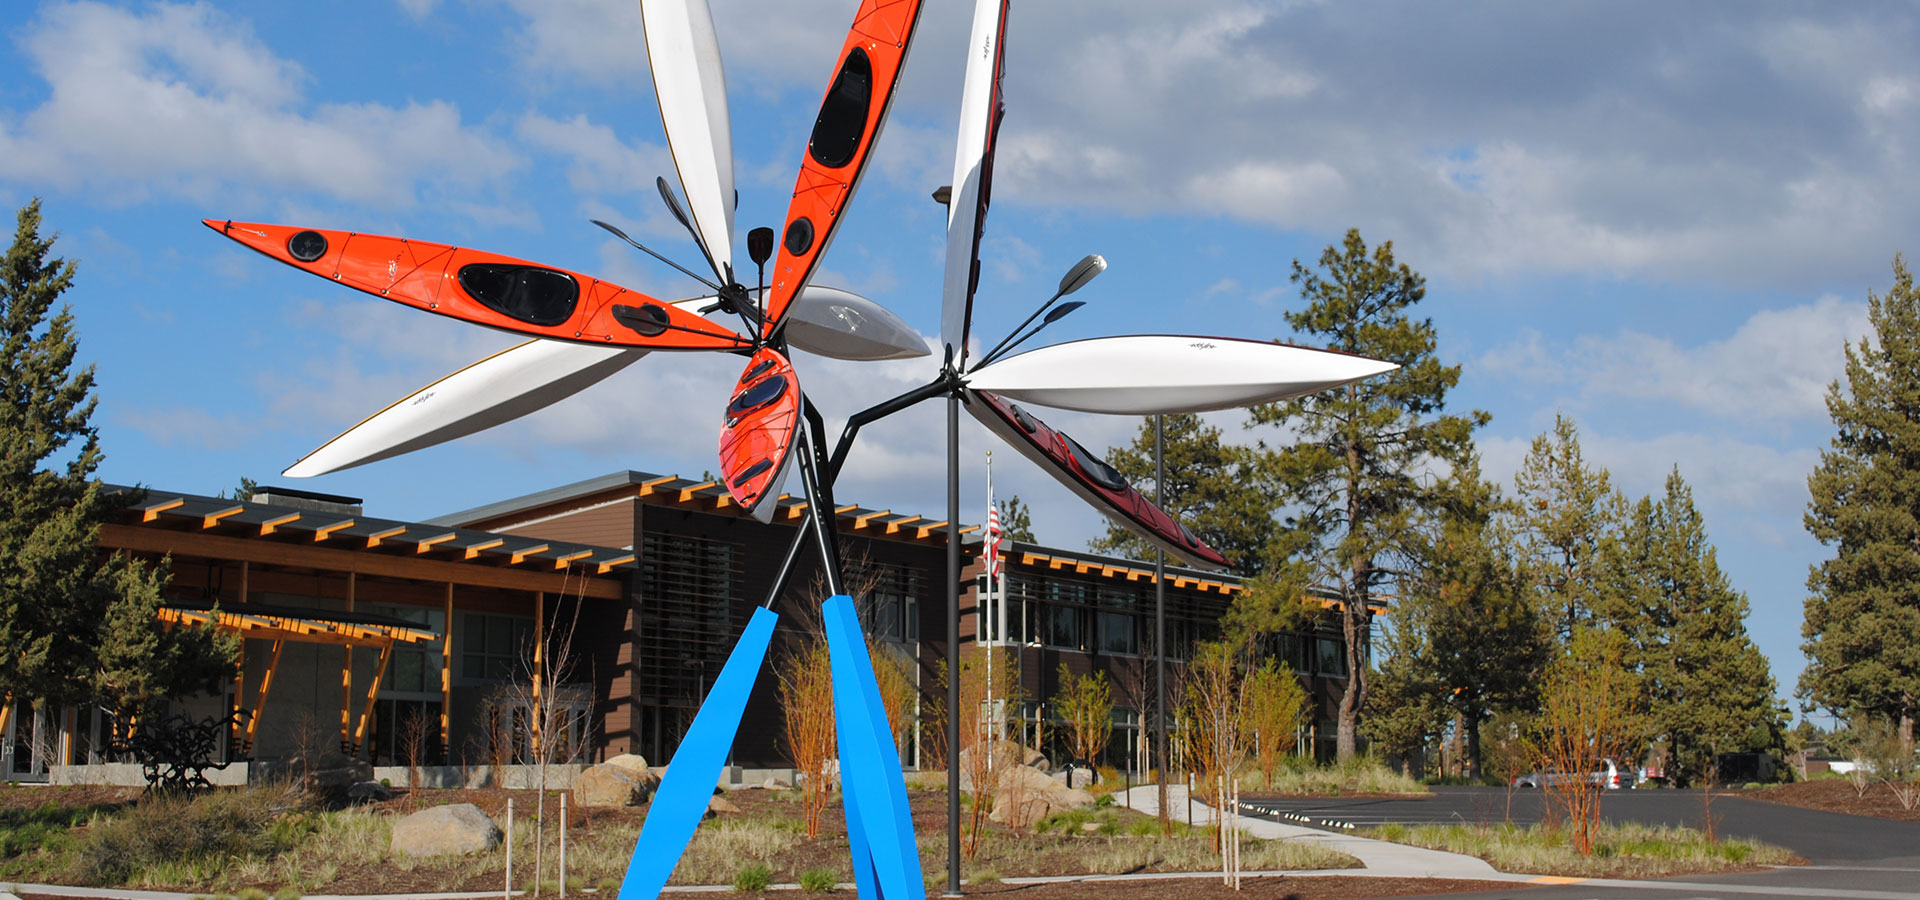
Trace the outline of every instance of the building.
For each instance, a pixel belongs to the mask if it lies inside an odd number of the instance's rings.
[[[229,628],[244,637],[240,670],[219,696],[180,701],[178,711],[196,716],[236,713],[224,751],[231,760],[271,760],[321,750],[342,752],[381,764],[480,764],[526,760],[536,747],[586,762],[634,751],[656,761],[668,759],[754,607],[762,603],[807,510],[804,501],[782,497],[772,523],[753,521],[716,482],[626,471],[421,522],[370,518],[358,500],[267,487],[246,501],[149,490],[101,533],[101,549],[172,561],[167,621]],[[1152,570],[1147,564],[1025,544],[1006,547],[1007,585],[1023,683],[1036,702],[1023,715],[1044,721],[1058,666],[1108,672],[1116,688],[1115,764],[1136,764],[1151,650]],[[945,646],[945,521],[845,504],[834,511],[850,583],[864,587],[860,610],[870,632],[905,660],[926,697],[936,695]],[[100,762],[114,725],[107,710],[46,710],[19,699],[0,707],[1,778],[44,781],[51,766]],[[1176,668],[1191,642],[1211,636],[1239,584],[1231,578],[1174,568],[1167,575],[1169,657]],[[735,745],[733,763],[744,768],[786,767],[774,665],[763,667]],[[781,618],[773,656],[812,627],[821,593],[816,553],[801,551],[786,591],[771,602]],[[1338,633],[1321,632],[1282,639],[1328,721],[1338,690]],[[962,652],[980,638],[976,612],[983,581],[976,528],[964,528]],[[918,766],[930,734],[920,731],[905,763]]]

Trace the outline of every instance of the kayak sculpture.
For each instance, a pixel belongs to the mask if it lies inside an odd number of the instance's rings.
[[[1105,270],[1105,258],[1088,255],[1066,274],[1052,298],[970,366],[971,324],[1003,97],[1008,0],[976,0],[948,208],[938,370],[927,384],[852,415],[832,449],[788,353],[795,347],[842,359],[889,359],[928,355],[924,339],[892,313],[862,297],[809,284],[858,187],[882,132],[920,15],[921,0],[860,0],[807,140],[784,225],[751,230],[747,242],[758,285],[749,290],[735,274],[732,138],[723,68],[708,0],[640,0],[654,87],[686,207],[663,178],[655,181],[663,200],[698,248],[713,278],[683,268],[602,221],[594,224],[701,282],[713,293],[693,300],[664,301],[585,274],[470,248],[345,231],[209,219],[206,226],[281,263],[397,303],[532,338],[411,393],[303,457],[284,473],[304,477],[387,459],[490,428],[572,396],[655,351],[720,351],[748,357],[718,424],[722,483],[745,511],[767,522],[789,472],[798,470],[809,504],[766,601],[751,617],[678,748],[652,801],[619,895],[621,900],[658,897],[693,835],[727,757],[779,617],[771,610],[806,542],[815,541],[831,596],[821,609],[831,661],[843,789],[855,881],[862,897],[920,897],[924,886],[899,763],[855,609],[842,587],[831,491],[860,427],[925,400],[944,397],[949,403],[949,483],[953,484],[958,405],[1079,496],[1149,542],[1196,567],[1223,568],[1229,562],[1085,448],[1014,402],[1127,416],[1222,409],[1300,396],[1390,371],[1393,363],[1240,338],[1146,335],[1091,339],[1008,355],[1080,303],[1056,304]],[[957,530],[949,514],[949,561],[957,567]]]

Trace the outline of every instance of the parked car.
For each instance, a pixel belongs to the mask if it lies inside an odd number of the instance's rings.
[[[1583,780],[1589,783],[1599,784],[1608,789],[1632,788],[1635,784],[1634,770],[1620,767],[1611,758],[1589,761],[1583,772],[1571,773],[1552,768],[1521,775],[1514,779],[1512,786],[1526,788],[1541,788]]]

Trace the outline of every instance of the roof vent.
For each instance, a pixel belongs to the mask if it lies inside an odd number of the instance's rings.
[[[309,510],[359,516],[363,513],[363,499],[287,488],[261,485],[257,487],[247,502],[275,505]]]

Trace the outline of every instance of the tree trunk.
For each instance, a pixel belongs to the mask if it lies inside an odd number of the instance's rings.
[[[1903,698],[1903,707],[1899,721],[1899,731],[1902,756],[1902,760],[1912,760],[1914,752],[1914,741],[1915,723],[1913,714],[1914,710],[1914,704],[1912,694],[1905,694]]]
[[[1365,658],[1364,649],[1367,630],[1364,587],[1360,587],[1350,593],[1341,617],[1348,676],[1338,707],[1336,748],[1338,760],[1344,764],[1357,756],[1357,726],[1365,688]]]
[[[1480,715],[1476,713],[1465,717],[1467,774],[1468,781],[1477,782],[1482,778],[1482,759],[1480,725]]]

